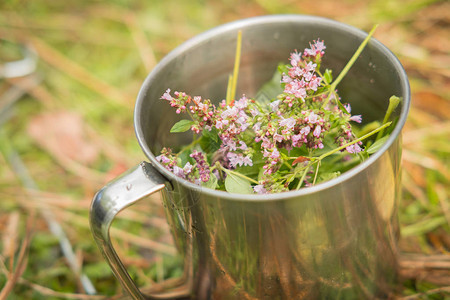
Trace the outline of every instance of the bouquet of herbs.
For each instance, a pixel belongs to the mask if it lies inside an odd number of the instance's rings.
[[[172,126],[171,133],[177,133],[191,130],[194,134],[193,142],[176,153],[171,148],[163,148],[160,155],[155,157],[163,166],[178,176],[192,182],[212,189],[225,190],[231,193],[261,194],[288,191],[310,186],[334,178],[359,163],[378,150],[385,140],[384,129],[392,124],[388,120],[391,113],[399,103],[399,97],[391,97],[389,107],[383,122],[371,123],[360,129],[353,127],[362,121],[361,115],[352,115],[350,104],[345,103],[338,95],[336,88],[364,48],[374,31],[375,26],[337,78],[333,80],[331,70],[321,71],[321,64],[326,48],[324,41],[317,39],[301,52],[291,52],[288,64],[280,64],[277,72],[272,81],[264,85],[254,100],[244,95],[239,99],[234,98],[239,67],[241,42],[241,33],[238,34],[234,72],[229,79],[226,98],[217,106],[207,99],[168,89],[160,98],[166,101],[175,109],[177,114],[187,114],[190,119],[183,119]],[[363,140],[377,133],[377,137],[363,145]]]

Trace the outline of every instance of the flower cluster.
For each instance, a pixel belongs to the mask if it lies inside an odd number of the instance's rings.
[[[167,89],[165,93],[162,95],[161,99],[169,101],[172,107],[176,108],[176,113],[179,114],[188,110],[195,122],[191,127],[192,131],[198,134],[205,128],[209,129],[214,125],[214,121],[215,107],[209,99],[201,100],[203,99],[199,96],[192,97],[184,92],[174,92],[174,97],[170,94],[171,90]]]
[[[275,84],[281,85],[283,92],[273,96],[272,102],[266,104],[244,96],[228,103],[223,99],[217,107],[209,100],[204,100],[198,96],[193,97],[183,92],[173,92],[168,88],[161,98],[169,102],[178,114],[187,112],[193,121],[184,121],[191,127],[179,131],[190,130],[200,135],[185,151],[189,151],[189,159],[184,158],[184,165],[170,149],[163,149],[157,159],[163,166],[180,177],[195,183],[232,192],[239,192],[240,187],[253,185],[250,189],[259,194],[279,192],[312,185],[333,175],[321,171],[318,166],[326,163],[327,152],[339,155],[342,161],[348,161],[350,155],[363,151],[362,142],[357,140],[350,122],[362,123],[361,115],[350,115],[351,109],[350,104],[342,104],[336,90],[322,74],[331,74],[329,70],[323,73],[319,70],[326,48],[323,41],[317,40],[303,51],[290,53],[289,64],[279,66],[281,80]]]

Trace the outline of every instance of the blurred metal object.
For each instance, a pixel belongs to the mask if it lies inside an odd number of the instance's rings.
[[[22,77],[33,73],[36,69],[38,57],[37,53],[31,45],[23,45],[21,48],[24,58],[20,60],[13,61],[4,63],[3,65],[0,65],[0,77],[7,78],[11,78]]]
[[[272,77],[278,63],[287,60],[293,50],[306,48],[309,42],[319,38],[324,40],[327,46],[323,65],[337,72],[341,70],[367,34],[350,26],[324,18],[294,15],[274,15],[247,19],[219,26],[188,41],[168,54],[147,77],[138,96],[135,109],[135,128],[138,141],[150,161],[125,175],[124,180],[134,180],[135,172],[139,172],[139,194],[130,193],[122,180],[113,181],[96,195],[91,210],[91,227],[98,245],[118,279],[133,298],[174,299],[160,291],[149,291],[144,296],[131,280],[109,241],[109,226],[118,211],[158,190],[162,191],[164,207],[177,248],[185,260],[184,284],[188,287],[188,296],[193,299],[364,299],[388,297],[396,288],[397,272],[397,243],[399,232],[397,214],[400,192],[401,130],[406,120],[410,103],[409,83],[405,71],[396,57],[377,40],[372,39],[346,77],[339,85],[340,96],[352,105],[352,111],[364,115],[366,122],[383,119],[391,95],[403,98],[400,110],[395,111],[396,125],[388,140],[377,153],[356,167],[334,179],[311,187],[284,193],[264,195],[249,195],[233,194],[199,187],[172,174],[156,161],[154,153],[158,153],[162,147],[178,147],[190,142],[191,134],[169,134],[170,127],[181,118],[160,97],[167,88],[220,101],[226,93],[228,74],[232,73],[236,35],[240,28],[244,34],[238,88],[237,94],[254,95],[259,88]]]
[[[30,90],[39,85],[43,80],[41,76],[35,73],[38,58],[37,54],[31,46],[22,46],[22,48],[25,58],[17,61],[8,62],[0,66],[0,78],[2,77],[10,79],[18,77],[25,77],[16,79],[21,81],[21,85],[13,85],[0,96],[0,140],[3,139],[3,147],[0,147],[6,160],[14,172],[32,197],[39,189],[36,183],[29,173],[27,168],[5,134],[2,127],[8,120],[11,115],[10,111],[14,108],[14,104],[26,94]],[[50,231],[58,240],[62,252],[70,268],[78,279],[87,294],[92,295],[97,293],[96,289],[87,275],[83,273],[70,241],[61,225],[59,224],[51,210],[45,203],[39,203],[38,208]]]

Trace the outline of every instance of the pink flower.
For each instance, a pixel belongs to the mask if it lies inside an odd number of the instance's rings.
[[[276,133],[273,135],[273,139],[276,143],[277,142],[281,143],[283,140],[284,139],[282,135]]]
[[[301,59],[301,54],[300,54],[296,51],[290,54],[290,61],[291,65],[295,67],[296,66],[297,66]]]
[[[322,41],[321,41],[318,39],[315,43],[315,47],[317,51],[322,52],[326,49],[326,45],[325,47],[323,39]]]
[[[276,112],[274,111],[278,111],[279,103],[280,105],[281,100],[277,100],[275,101],[274,101],[269,104],[272,110],[272,111]]]
[[[234,107],[229,107],[224,111],[222,112],[221,117],[224,119],[231,117],[236,117],[239,112],[239,109],[237,107],[233,106]]]
[[[271,155],[270,156],[271,158],[276,159],[280,157],[280,153],[279,152],[275,147],[274,150],[273,150]]]
[[[235,101],[235,107],[236,107],[241,110],[246,108],[248,105],[248,100],[245,95],[240,99],[241,100]]]
[[[236,142],[230,138],[223,138],[222,141],[222,147],[226,149],[231,151],[235,151],[237,149]]]
[[[292,82],[293,79],[289,76],[285,75],[283,75],[281,82],[284,83],[288,83]]]
[[[349,103],[343,105],[347,112],[350,113],[351,111],[351,107]]]
[[[158,162],[162,162],[163,164],[167,164],[171,162],[171,161],[167,156],[163,155],[158,155],[160,156],[155,157]]]
[[[253,127],[252,127],[254,131],[259,131],[261,128],[261,124],[262,123],[258,122],[256,123],[255,123]]]
[[[172,101],[173,99],[173,98],[170,94],[171,89],[169,88],[168,88],[165,93],[161,96],[161,99],[168,100],[168,101]]]
[[[227,155],[228,160],[229,158],[229,163],[232,168],[236,168],[235,167],[244,165],[245,166],[252,166],[252,161],[249,155],[248,154],[245,158],[242,154],[239,153],[239,154],[231,152],[230,151]]]
[[[193,169],[193,166],[189,163],[191,162],[187,162],[184,167],[183,170],[186,175],[191,173]]]
[[[310,44],[311,49],[306,48],[304,51],[304,55],[307,56],[314,56],[318,55],[318,54],[322,56],[324,53],[324,51],[322,50],[326,49],[326,46],[325,46],[323,41],[318,40],[313,43],[315,44]]]
[[[351,145],[347,147],[346,146],[346,150],[350,153],[358,153],[362,151],[361,147],[357,144],[353,144]]]
[[[266,137],[263,137],[262,140],[263,141],[261,145],[263,148],[268,149],[272,148],[273,146],[273,145],[270,140]]]
[[[260,194],[267,194],[267,190],[264,187],[264,185],[257,185],[253,187],[253,188],[255,192],[255,193]]]
[[[309,88],[314,91],[317,91],[317,88],[320,86],[322,79],[321,77],[318,77],[314,75],[310,81],[308,85]]]
[[[361,123],[362,122],[362,118],[361,115],[354,115],[350,117],[349,120],[354,121],[358,123]]]
[[[297,146],[298,142],[303,139],[303,136],[300,134],[296,135],[294,135],[291,137],[292,143],[293,141],[294,146]]]
[[[208,182],[210,178],[210,169],[208,164],[206,160],[206,155],[202,152],[200,152],[196,150],[195,149],[191,155],[190,153],[190,157],[191,157],[196,161],[200,179],[204,182]]]
[[[241,141],[239,141],[240,146],[238,148],[244,151],[248,149],[247,144],[246,146],[245,142]]]
[[[173,168],[173,170],[172,170],[175,175],[182,178],[185,178],[185,174],[183,169],[175,165]]]
[[[318,138],[319,136],[320,138],[321,130],[321,126],[319,125],[317,125],[313,133],[314,136]]]
[[[279,122],[280,126],[285,126],[286,128],[291,129],[295,126],[296,122],[296,120],[292,117],[289,118],[280,120]]]
[[[303,127],[300,131],[301,134],[305,136],[308,135],[311,129],[309,126],[304,126],[306,127]]]
[[[259,110],[255,108],[254,108],[250,110],[250,112],[252,115],[254,117],[258,115],[259,115]]]
[[[313,112],[311,112],[311,113],[308,117],[308,123],[313,124],[314,124],[318,121],[319,117],[318,115]]]
[[[310,61],[310,62],[307,63],[304,68],[306,72],[307,71],[308,72],[315,71],[315,69],[317,66],[317,64],[314,64],[314,63]]]

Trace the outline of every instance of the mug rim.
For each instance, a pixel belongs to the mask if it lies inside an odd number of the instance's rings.
[[[375,38],[371,38],[370,42],[371,46],[376,48],[383,53],[393,66],[400,78],[401,90],[403,91],[401,112],[396,126],[387,140],[376,153],[372,155],[366,160],[335,178],[315,185],[310,187],[304,187],[298,190],[268,194],[243,194],[231,193],[224,191],[215,190],[197,185],[177,176],[165,168],[156,160],[155,156],[145,141],[139,116],[141,108],[151,82],[156,79],[156,74],[178,55],[191,48],[218,34],[248,26],[262,24],[286,22],[303,23],[307,22],[336,27],[353,35],[362,39],[366,37],[367,33],[355,27],[337,21],[322,17],[307,15],[285,14],[275,15],[261,16],[246,18],[223,24],[203,32],[184,42],[166,55],[154,68],[148,75],[144,81],[137,96],[134,113],[134,127],[136,136],[140,146],[144,153],[150,161],[152,165],[170,181],[175,181],[192,190],[199,191],[209,196],[223,199],[241,201],[254,201],[258,202],[267,201],[274,201],[310,195],[336,186],[363,172],[367,168],[376,162],[392,145],[396,139],[400,137],[401,131],[406,121],[410,105],[411,92],[407,75],[399,59],[385,46]]]

